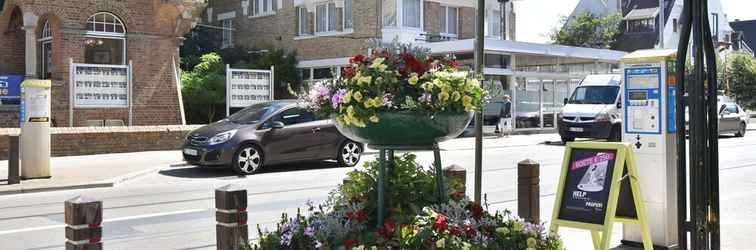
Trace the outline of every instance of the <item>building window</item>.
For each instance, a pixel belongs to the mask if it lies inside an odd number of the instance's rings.
[[[41,52],[41,71],[43,79],[50,79],[53,67],[52,58],[52,42],[53,36],[49,21],[50,20],[46,20],[44,24],[43,29],[38,40],[40,44]]]
[[[454,35],[458,34],[458,8],[454,7],[442,6],[440,10],[441,11],[440,16],[440,22],[441,26],[440,33],[448,35]]]
[[[353,12],[352,14],[353,6],[353,0],[344,0],[344,10],[343,8],[344,16],[344,22],[343,20],[345,30],[349,29],[353,29]]]
[[[386,27],[396,27],[397,25],[397,0],[382,0],[382,14],[383,26]]]
[[[329,3],[325,3],[316,5],[316,21],[315,19],[316,27],[316,33],[330,32],[336,31],[336,20],[337,22],[336,14],[337,16],[335,3],[331,2]]]
[[[489,15],[487,19],[487,26],[486,31],[487,35],[485,36],[494,37],[501,37],[502,35],[502,15],[500,10],[492,10],[488,12]]]
[[[403,13],[403,18],[402,22],[404,27],[421,28],[422,6],[422,0],[403,0],[403,7],[402,5]]]
[[[485,57],[485,67],[490,68],[507,69],[511,68],[511,57],[510,55],[500,54],[486,54]]]
[[[278,0],[252,0],[253,2],[253,15],[256,16],[273,15],[277,13],[275,12],[278,8]]]
[[[714,40],[714,41],[718,41],[719,33],[719,17],[717,13],[712,13],[711,16],[712,16],[711,23],[711,33]]]
[[[93,15],[87,20],[87,29],[85,43],[85,63],[94,64],[126,65],[126,55],[125,38],[126,30],[121,20],[113,14],[105,12],[101,12]]]
[[[298,16],[298,35],[310,35],[311,33],[310,27],[309,24],[309,13],[308,13],[306,8],[304,7],[299,7],[297,8]]]
[[[673,27],[671,28],[673,28],[673,32],[676,33],[678,32],[678,19],[674,18],[673,17],[672,23]]]
[[[644,32],[653,32],[655,29],[655,18],[647,18],[649,19],[644,19],[628,20],[627,23],[627,32],[635,33]]]
[[[233,43],[233,20],[231,19],[224,19],[226,20],[221,20],[221,25],[223,29],[222,32],[222,43],[221,47],[224,48],[229,48],[234,46]]]

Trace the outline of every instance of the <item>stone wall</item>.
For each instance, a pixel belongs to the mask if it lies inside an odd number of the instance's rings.
[[[85,155],[113,153],[122,153],[148,151],[171,150],[177,150],[182,147],[185,136],[191,131],[200,127],[201,126],[143,126],[121,127],[84,127],[62,128],[51,128],[51,146],[52,156],[62,156]],[[16,128],[5,128],[0,130],[0,160],[8,160],[8,135],[18,135],[20,130]]]
[[[15,128],[19,127],[19,122],[20,124],[19,118],[20,114],[18,105],[7,105],[3,104],[5,105],[0,105],[0,128]]]

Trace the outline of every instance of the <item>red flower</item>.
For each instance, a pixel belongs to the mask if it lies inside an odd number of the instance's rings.
[[[342,76],[349,78],[353,77],[355,74],[354,69],[351,67],[345,67],[347,68],[343,68],[342,72]]]
[[[477,233],[474,228],[471,225],[467,224],[469,225],[465,225],[464,228],[465,233],[468,238],[474,238]]]
[[[346,240],[344,241],[344,245],[345,249],[352,249],[353,247],[354,246],[358,244],[359,243],[355,240],[353,240],[349,239],[351,240]]]
[[[456,60],[452,60],[448,62],[447,66],[454,69],[458,68],[459,65],[457,61]]]
[[[482,216],[484,212],[483,208],[478,204],[474,203],[469,205],[468,204],[467,208],[475,219],[480,219]]]
[[[385,219],[383,224],[377,231],[379,235],[385,238],[391,238],[391,236],[395,233],[396,229],[396,225],[392,223],[387,219]]]
[[[459,191],[452,194],[452,199],[456,200],[454,201],[459,201],[464,198],[466,194],[464,193],[466,192]]]
[[[356,219],[360,222],[363,222],[367,220],[368,218],[368,216],[366,212],[362,210],[358,212],[357,215]]]
[[[428,64],[424,63],[419,60],[413,55],[409,53],[404,53],[400,55],[402,59],[406,63],[405,70],[408,73],[413,72],[418,74],[419,75],[423,75],[428,69]]]
[[[346,218],[350,220],[355,220],[357,218],[357,214],[356,214],[352,212],[347,212],[346,214]]]
[[[350,64],[361,64],[365,62],[366,58],[366,57],[362,55],[358,55],[353,57],[349,59]]]
[[[432,228],[438,231],[438,232],[442,232],[448,229],[448,224],[444,215],[439,214],[436,219],[435,223],[433,224]]]
[[[452,235],[456,236],[460,236],[462,233],[462,232],[459,228],[455,227],[451,227],[449,230]]]

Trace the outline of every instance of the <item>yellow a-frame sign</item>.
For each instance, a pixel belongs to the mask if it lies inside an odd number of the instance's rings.
[[[595,250],[608,250],[614,222],[634,224],[639,224],[641,231],[644,250],[653,250],[652,242],[637,176],[637,172],[633,152],[628,144],[620,143],[567,143],[551,223],[550,231],[557,234],[559,227],[566,227],[589,230]],[[628,198],[630,212],[619,213],[617,209],[620,197],[622,187],[631,189],[622,191],[631,193],[632,198]],[[630,183],[622,186],[623,182]]]

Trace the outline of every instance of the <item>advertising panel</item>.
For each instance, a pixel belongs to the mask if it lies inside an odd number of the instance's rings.
[[[127,66],[109,65],[94,65],[76,64],[72,70],[73,78],[73,92],[72,96],[75,108],[126,108],[129,104],[129,69]]]

